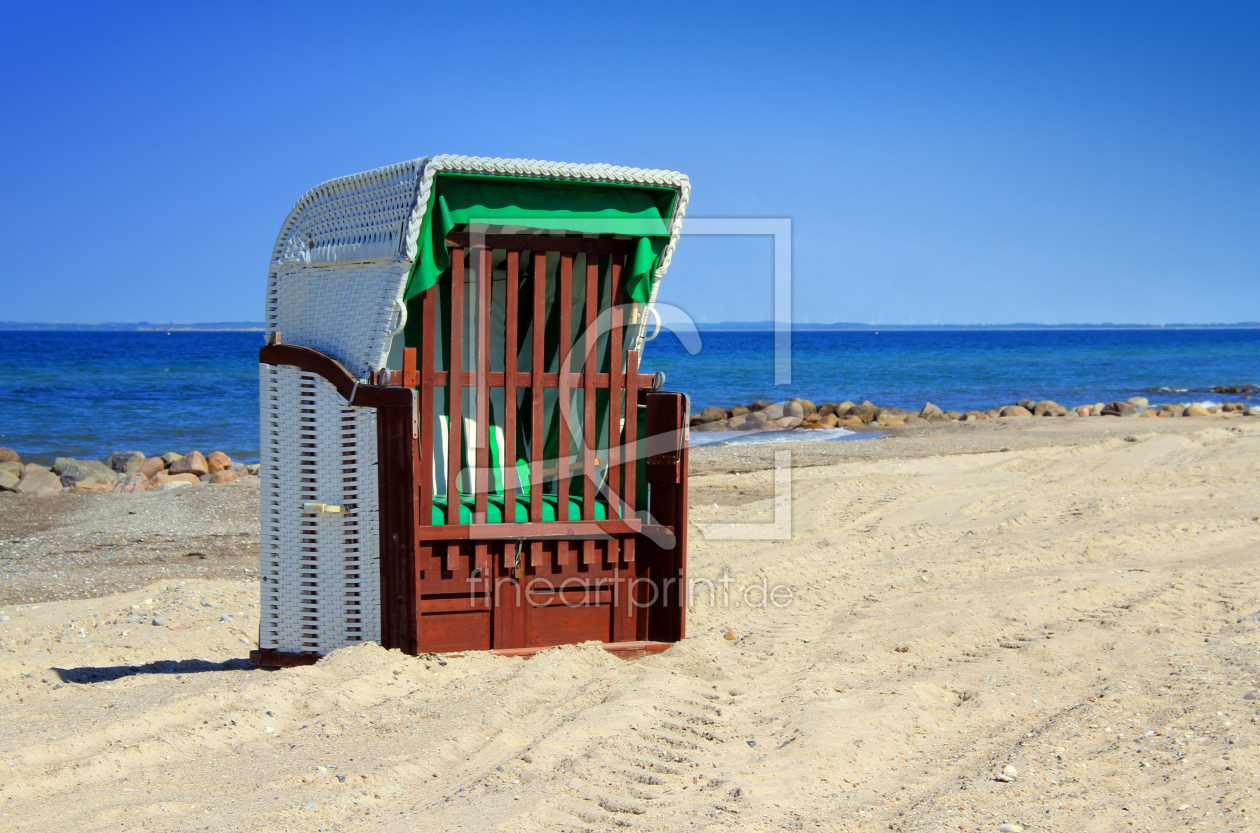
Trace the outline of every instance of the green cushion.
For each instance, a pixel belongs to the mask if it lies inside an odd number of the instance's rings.
[[[487,501],[487,523],[503,523],[505,500],[503,494],[489,494]],[[446,524],[447,495],[437,495],[433,497],[432,525],[438,526]],[[530,495],[513,495],[516,499],[515,523],[526,523],[530,521]],[[460,524],[471,524],[475,501],[474,495],[460,494]],[[542,497],[543,507],[543,521],[557,521],[558,495],[549,494]],[[568,521],[579,521],[583,519],[582,498],[570,496],[568,501],[569,505]],[[609,516],[608,502],[597,498],[595,504],[595,520],[607,520]]]

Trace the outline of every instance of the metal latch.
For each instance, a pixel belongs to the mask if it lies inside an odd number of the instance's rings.
[[[342,513],[342,507],[340,506],[314,502],[307,502],[303,504],[303,512],[307,514],[338,513]]]

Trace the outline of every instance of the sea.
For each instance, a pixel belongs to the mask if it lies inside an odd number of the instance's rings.
[[[946,410],[987,409],[1025,399],[1050,399],[1067,406],[1146,396],[1153,402],[1243,401],[1260,404],[1260,329],[996,330],[797,331],[791,339],[789,384],[776,385],[774,333],[702,331],[695,338],[666,331],[645,347],[642,372],[664,372],[666,389],[688,393],[694,410],[800,397],[819,403],[868,400],[882,406],[918,409],[929,401]],[[26,461],[51,462],[55,457],[100,458],[113,451],[138,450],[148,454],[221,450],[240,463],[259,460],[257,351],[264,341],[262,332],[118,332],[26,331],[9,333],[5,362],[0,363],[0,445],[16,449]],[[1220,387],[1240,387],[1237,395],[1212,391]]]

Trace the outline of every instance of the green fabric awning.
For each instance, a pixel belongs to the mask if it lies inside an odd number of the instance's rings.
[[[419,236],[417,256],[408,279],[404,297],[409,300],[434,284],[451,263],[445,239],[449,231],[469,223],[516,226],[580,233],[614,234],[638,238],[628,271],[626,287],[631,298],[643,304],[649,300],[654,270],[669,240],[669,223],[677,193],[676,189],[624,184],[444,172],[436,175]]]

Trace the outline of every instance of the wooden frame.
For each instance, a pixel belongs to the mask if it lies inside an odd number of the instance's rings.
[[[438,286],[419,297],[421,347],[405,349],[402,370],[379,371],[364,385],[332,359],[308,348],[268,345],[259,354],[263,363],[295,365],[328,379],[351,405],[377,408],[382,645],[412,654],[487,649],[520,656],[553,645],[596,639],[624,655],[658,650],[685,636],[687,399],[680,394],[652,390],[655,377],[639,373],[637,352],[623,352],[627,295],[623,279],[631,241],[547,235],[474,235],[450,234],[448,367],[437,367]],[[503,393],[504,523],[487,523],[492,488],[489,438],[491,391]],[[435,391],[447,388],[446,523],[433,524]],[[503,372],[491,372],[491,269],[496,249],[505,252]],[[561,332],[559,368],[550,373],[543,366],[548,252],[559,255],[554,316]],[[476,418],[472,476],[463,482],[472,495],[472,524],[460,521],[464,396],[471,394]],[[600,322],[600,257],[609,258],[609,372],[599,372],[592,342]],[[528,522],[515,522],[518,495],[516,434],[523,423],[530,438]],[[546,390],[556,390],[561,447],[553,466],[541,459]],[[608,455],[605,482],[599,482],[597,397],[607,391]],[[533,312],[530,369],[520,370],[518,314],[523,303]],[[464,285],[472,281],[473,365],[465,369]],[[578,337],[574,339],[571,315],[574,279],[586,286]],[[569,519],[571,476],[576,478],[580,518]],[[570,403],[576,394],[583,399],[577,425],[570,426]],[[646,483],[638,482],[636,461],[648,452]],[[558,520],[544,521],[544,502],[554,497]],[[287,664],[276,652],[261,652],[260,664]],[[646,449],[639,447],[641,405],[649,436]],[[581,345],[579,368],[574,369],[567,347]],[[607,504],[606,519],[597,519],[597,500]],[[573,268],[579,255],[587,261],[579,276]],[[521,390],[527,391],[527,408],[517,405]],[[568,447],[570,438],[581,443],[575,454]]]

